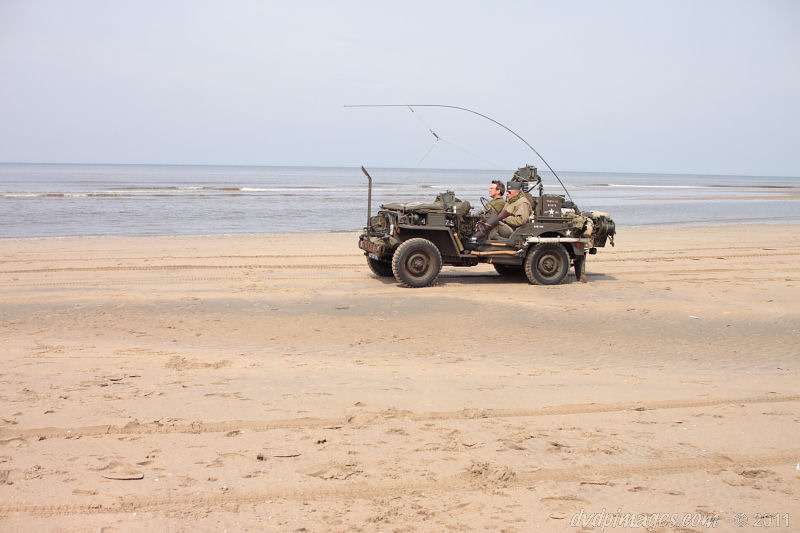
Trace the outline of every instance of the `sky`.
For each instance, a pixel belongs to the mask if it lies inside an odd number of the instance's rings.
[[[793,0],[417,1],[79,0],[0,0],[0,162],[337,166],[513,169],[528,163],[544,168],[535,153],[509,131],[475,114],[450,108],[408,107],[349,108],[349,104],[440,104],[467,108],[492,118],[522,137],[558,171],[693,173],[800,177],[800,2]]]

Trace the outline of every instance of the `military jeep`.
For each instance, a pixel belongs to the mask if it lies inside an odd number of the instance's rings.
[[[359,248],[364,250],[369,268],[376,276],[387,277],[394,276],[399,283],[407,287],[423,287],[435,284],[443,264],[466,267],[489,262],[501,276],[524,275],[531,284],[554,285],[563,282],[571,265],[579,282],[586,282],[585,263],[587,254],[594,254],[608,242],[614,245],[615,225],[609,214],[596,211],[581,211],[562,195],[544,194],[541,178],[533,165],[517,169],[512,179],[522,182],[522,194],[526,194],[533,207],[531,217],[507,238],[496,237],[483,238],[477,231],[481,216],[472,212],[469,202],[459,200],[452,191],[439,194],[432,203],[385,203],[374,217],[368,205],[368,223],[359,237]],[[369,181],[368,203],[371,204],[372,177],[362,168]]]

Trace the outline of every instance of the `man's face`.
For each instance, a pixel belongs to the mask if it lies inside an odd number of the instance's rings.
[[[497,198],[502,196],[499,191],[496,184],[492,183],[490,186],[489,190],[489,194],[491,198]]]
[[[509,199],[513,199],[515,197],[519,194],[520,194],[520,190],[515,190],[509,189],[507,192],[507,196]]]

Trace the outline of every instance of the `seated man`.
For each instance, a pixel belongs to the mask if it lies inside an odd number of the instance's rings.
[[[497,180],[493,180],[489,188],[489,195],[491,199],[486,205],[486,206],[479,214],[481,217],[486,218],[493,214],[499,214],[502,210],[505,204],[503,197],[505,191],[505,187],[501,181]]]
[[[508,238],[513,232],[516,229],[528,221],[533,209],[527,195],[522,193],[522,182],[511,180],[507,186],[507,200],[505,206],[499,214],[495,215],[490,215],[486,221],[478,224],[478,232],[472,236],[478,240],[486,239],[487,235],[491,238],[498,236],[504,238]]]

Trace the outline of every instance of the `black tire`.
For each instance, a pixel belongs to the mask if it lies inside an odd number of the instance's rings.
[[[586,267],[586,260],[585,256],[576,256],[573,262],[574,264],[574,270],[577,282],[586,283],[586,275],[585,271]]]
[[[396,250],[393,256],[392,265],[393,273],[398,282],[407,287],[416,288],[432,285],[438,278],[442,265],[441,255],[438,249],[432,242],[422,238],[413,238],[402,243]]]
[[[570,264],[569,257],[564,247],[559,244],[548,244],[539,245],[529,252],[524,263],[524,268],[526,276],[531,284],[554,285],[561,283],[568,273]]]
[[[500,264],[493,264],[493,265],[497,273],[502,276],[519,276],[523,275],[523,267],[519,266]]]
[[[389,277],[393,276],[392,265],[388,262],[377,260],[371,257],[367,256],[367,262],[370,269],[376,276],[381,277]]]

